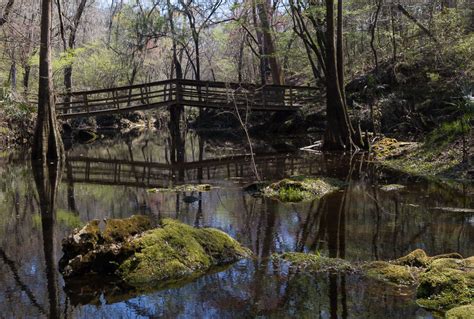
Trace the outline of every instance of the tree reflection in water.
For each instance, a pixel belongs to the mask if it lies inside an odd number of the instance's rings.
[[[49,301],[49,318],[60,318],[60,312],[58,284],[58,270],[57,266],[55,241],[56,235],[56,200],[59,183],[61,180],[61,175],[62,163],[45,163],[41,162],[32,162],[32,169],[38,195],[39,203],[39,207],[41,218],[41,224],[43,240],[43,247],[46,269],[47,288]]]

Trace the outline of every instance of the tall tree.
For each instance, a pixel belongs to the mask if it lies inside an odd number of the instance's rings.
[[[343,27],[342,0],[338,0],[337,11],[337,39],[336,36],[336,30],[334,22],[334,0],[326,0],[326,70],[326,87],[327,109],[327,126],[324,134],[323,145],[324,149],[331,150],[339,150],[359,148],[364,146],[360,134],[357,134],[352,125],[348,114],[345,96],[344,77],[343,44]]]
[[[39,79],[38,102],[38,113],[32,149],[32,160],[40,160],[44,163],[52,161],[57,161],[63,159],[64,150],[57,123],[53,90],[51,56],[51,29],[52,7],[52,0],[42,0],[41,15],[40,57],[39,64]]]
[[[78,5],[72,18],[68,17],[69,24],[65,27],[63,16],[65,14],[61,8],[61,0],[57,0],[58,16],[59,16],[61,36],[63,43],[63,48],[65,53],[73,54],[76,44],[76,37],[77,33],[81,20],[83,14],[88,0],[80,0]],[[72,62],[64,68],[64,82],[65,90],[67,94],[65,97],[65,102],[70,103],[71,99],[70,95],[72,88],[72,73],[73,71]],[[66,29],[69,33],[67,36]]]
[[[272,31],[273,29],[269,17],[270,12],[268,4],[266,0],[256,0],[256,5],[260,22],[262,32],[263,40],[263,51],[265,59],[267,59],[271,71],[273,84],[279,85],[283,84],[283,80],[279,63],[277,57],[277,53],[275,45],[273,39]]]

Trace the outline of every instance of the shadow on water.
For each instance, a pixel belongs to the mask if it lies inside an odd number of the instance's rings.
[[[309,276],[289,271],[286,266],[271,259],[273,253],[286,251],[317,252],[323,255],[357,261],[394,259],[416,248],[423,248],[431,255],[455,251],[467,256],[473,255],[474,223],[472,215],[435,210],[434,207],[455,207],[474,208],[472,184],[455,187],[399,174],[382,169],[363,156],[352,158],[338,154],[311,154],[287,151],[292,147],[281,147],[281,142],[255,141],[255,162],[260,175],[264,180],[273,181],[293,175],[310,175],[336,178],[346,183],[344,188],[318,200],[300,203],[284,203],[245,192],[242,187],[255,180],[245,145],[216,138],[203,138],[192,132],[175,138],[164,132],[143,134],[124,139],[120,137],[101,139],[86,145],[74,145],[69,149],[63,171],[57,166],[31,166],[20,158],[10,157],[5,164],[0,165],[0,263],[0,305],[5,317],[57,317],[80,318],[103,317],[115,318],[196,317],[253,317],[390,318],[411,317],[430,318],[430,314],[416,307],[410,290],[395,290],[363,280],[356,275],[329,275]],[[157,287],[144,291],[137,291],[111,278],[94,277],[64,282],[57,269],[62,238],[91,219],[122,218],[139,213],[155,218],[172,217],[197,227],[212,226],[227,232],[254,252],[255,259],[244,260],[224,269],[219,269],[191,281]],[[186,183],[208,183],[214,186],[209,192],[149,192],[152,188],[173,186]],[[405,188],[394,191],[383,191],[380,186],[392,183],[404,184]],[[298,145],[298,141],[284,141],[289,145]]]

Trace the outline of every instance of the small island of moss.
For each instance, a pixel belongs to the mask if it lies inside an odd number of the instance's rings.
[[[263,189],[262,192],[263,196],[275,198],[283,202],[295,202],[308,201],[320,198],[329,193],[336,191],[341,187],[343,183],[337,180],[328,178],[291,177],[271,184]]]

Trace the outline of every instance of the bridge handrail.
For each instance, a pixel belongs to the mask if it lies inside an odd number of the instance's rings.
[[[286,89],[309,90],[319,90],[319,88],[314,86],[284,85],[279,85],[269,84],[261,85],[249,83],[226,82],[218,81],[202,81],[186,79],[170,79],[168,80],[156,81],[152,82],[109,88],[90,90],[75,91],[68,93],[63,92],[57,95],[60,96],[81,96],[85,94],[96,94],[140,88],[148,86],[155,86],[171,84],[191,85],[198,86],[204,86],[224,88],[247,88],[257,90],[264,88],[279,88]]]

